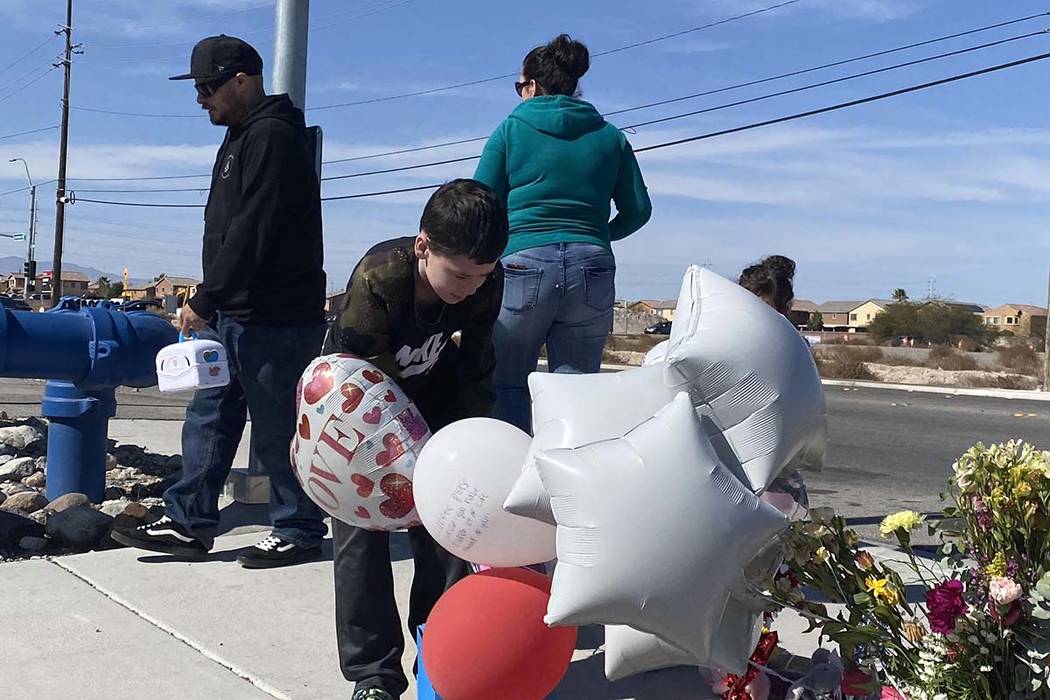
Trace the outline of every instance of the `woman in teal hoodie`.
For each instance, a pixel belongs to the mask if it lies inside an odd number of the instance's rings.
[[[486,144],[474,178],[492,187],[507,202],[511,236],[502,260],[505,274],[503,306],[494,331],[496,404],[494,415],[527,431],[530,427],[530,402],[526,379],[536,368],[541,348],[546,344],[549,372],[598,373],[604,348],[613,320],[615,262],[611,244],[639,230],[651,216],[651,203],[630,143],[621,131],[605,121],[592,105],[577,97],[578,81],[590,67],[587,47],[563,34],[548,44],[531,50],[525,59],[515,88],[523,101],[495,131]],[[610,221],[611,201],[618,212]]]

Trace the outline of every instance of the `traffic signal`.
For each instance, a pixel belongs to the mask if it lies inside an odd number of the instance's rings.
[[[26,293],[27,295],[33,291],[35,287],[36,267],[36,261],[28,260],[24,264],[24,269],[26,281]]]

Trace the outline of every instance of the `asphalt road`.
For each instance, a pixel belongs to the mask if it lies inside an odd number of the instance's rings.
[[[830,449],[823,472],[805,474],[812,505],[829,505],[860,523],[868,519],[875,521],[887,513],[904,508],[925,511],[940,511],[939,493],[944,490],[953,461],[974,443],[1024,439],[1050,450],[1050,402],[911,393],[899,390],[826,388],[829,412]],[[154,389],[135,390],[121,389],[118,393],[118,418],[181,420],[188,394],[164,395]],[[0,379],[0,409],[13,418],[38,414],[43,381]]]

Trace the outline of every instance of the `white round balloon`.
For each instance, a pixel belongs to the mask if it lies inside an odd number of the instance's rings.
[[[326,512],[343,522],[368,529],[388,531],[421,524],[414,505],[413,474],[418,454],[430,436],[429,428],[412,402],[395,382],[366,361],[344,353],[318,357],[306,369],[296,391],[297,432],[290,449],[291,462],[296,475],[308,495]]]
[[[416,504],[421,520],[433,538],[449,552],[469,562],[492,567],[511,567],[545,562],[555,558],[555,527],[546,523],[517,516],[503,510],[502,505],[519,475],[530,445],[530,436],[514,426],[491,418],[470,418],[452,424],[438,431],[419,455],[415,473]]]

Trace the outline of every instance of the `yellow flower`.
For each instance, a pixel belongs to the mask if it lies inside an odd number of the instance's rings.
[[[859,536],[854,530],[848,529],[844,531],[843,536],[845,542],[848,547],[856,547],[859,543]]]
[[[1006,575],[1006,562],[1004,554],[1000,552],[994,558],[990,564],[986,568],[986,573],[990,576],[997,576],[1001,577]]]
[[[865,582],[868,591],[878,600],[880,600],[890,605],[897,605],[900,601],[900,597],[896,590],[892,587],[886,578],[877,579],[873,577],[868,577]]]
[[[1026,498],[1032,494],[1032,487],[1027,481],[1021,481],[1014,487],[1014,494],[1020,498]]]
[[[913,511],[905,510],[886,516],[880,524],[880,532],[884,537],[888,537],[899,530],[908,531],[918,529],[924,521],[924,517]]]
[[[826,563],[829,554],[827,548],[822,546],[815,551],[814,558],[818,563],[822,564]]]

